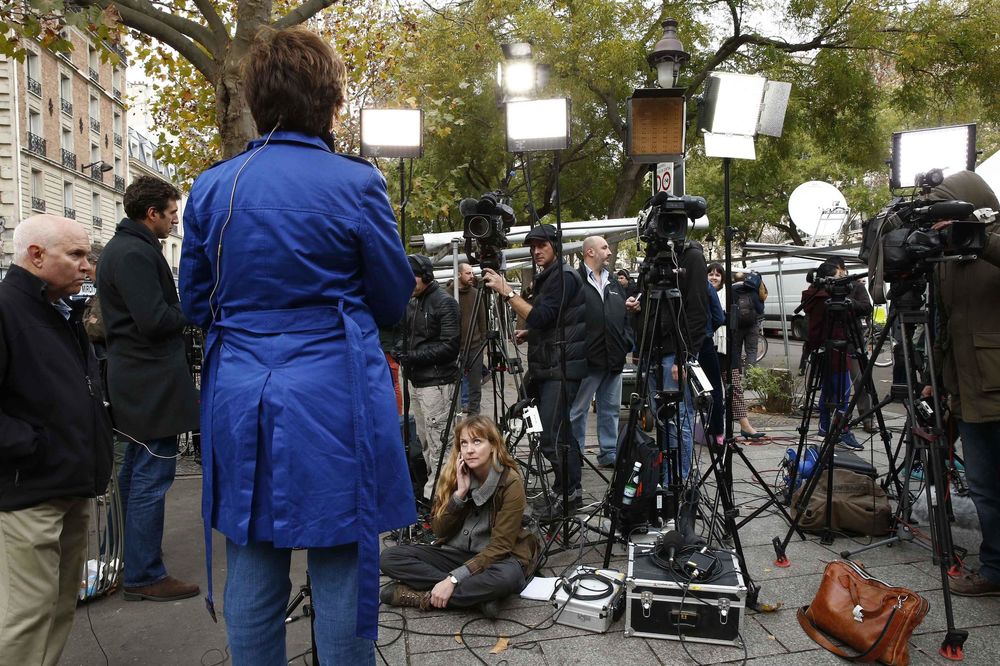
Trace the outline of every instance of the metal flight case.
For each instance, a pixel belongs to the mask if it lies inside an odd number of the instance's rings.
[[[723,550],[708,550],[708,556],[718,562],[718,569],[702,582],[696,579],[689,582],[656,561],[666,559],[653,547],[630,544],[626,582],[626,604],[625,635],[673,640],[692,642],[737,646],[742,646],[741,628],[746,611],[747,588],[735,553]],[[677,556],[678,561],[689,556]]]

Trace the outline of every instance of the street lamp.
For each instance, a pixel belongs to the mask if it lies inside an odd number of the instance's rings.
[[[668,18],[662,22],[663,34],[660,40],[656,42],[651,53],[646,57],[650,66],[656,68],[658,85],[662,88],[671,88],[675,86],[681,67],[690,60],[690,54],[684,51],[684,48],[677,35],[678,21],[673,18]]]
[[[100,172],[105,173],[109,172],[113,169],[112,165],[103,160],[98,160],[81,166],[81,171],[84,172],[88,169],[95,167],[99,167]]]

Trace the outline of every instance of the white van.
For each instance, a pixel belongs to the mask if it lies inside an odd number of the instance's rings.
[[[822,262],[815,259],[800,257],[786,257],[781,260],[781,287],[779,291],[779,266],[777,258],[748,263],[744,269],[734,267],[734,272],[739,270],[753,270],[760,274],[769,294],[765,302],[764,327],[766,331],[775,331],[780,334],[782,314],[788,323],[789,333],[792,337],[804,340],[808,334],[806,321],[803,313],[795,314],[795,309],[800,305],[802,292],[809,287],[806,277],[808,272],[817,268]]]

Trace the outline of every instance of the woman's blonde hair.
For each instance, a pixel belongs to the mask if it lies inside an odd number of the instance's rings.
[[[462,420],[455,428],[452,448],[442,469],[436,489],[433,513],[436,517],[444,513],[450,498],[457,488],[457,463],[461,447],[460,442],[464,435],[487,440],[491,446],[491,465],[497,471],[502,471],[506,467],[517,472],[517,463],[507,449],[496,425],[489,417],[478,415]]]

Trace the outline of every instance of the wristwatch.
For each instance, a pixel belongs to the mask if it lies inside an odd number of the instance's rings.
[[[448,578],[452,583],[454,585],[458,585],[459,581],[455,575],[450,574],[449,573]]]
[[[509,302],[510,301],[517,295],[514,290],[511,290],[508,294],[504,296],[505,300]]]

